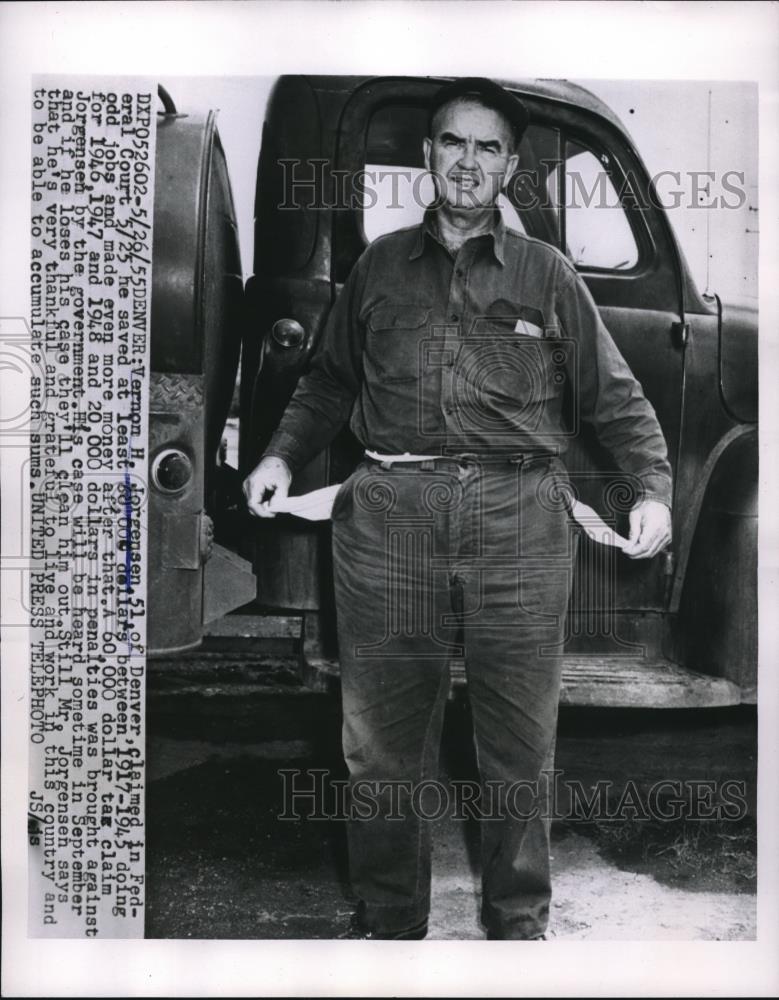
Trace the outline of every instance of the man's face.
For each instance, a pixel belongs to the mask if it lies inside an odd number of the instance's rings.
[[[510,127],[501,114],[469,100],[458,100],[440,109],[433,122],[433,137],[424,139],[424,156],[427,169],[434,174],[439,197],[451,208],[477,210],[494,205],[498,195],[516,168],[518,159],[513,149],[514,144]]]

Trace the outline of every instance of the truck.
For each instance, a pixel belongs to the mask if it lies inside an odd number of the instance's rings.
[[[338,656],[331,582],[329,525],[280,516],[268,521],[251,517],[242,502],[241,482],[260,458],[318,344],[331,306],[362,250],[382,233],[420,221],[429,179],[421,156],[430,100],[445,77],[288,75],[277,79],[267,105],[256,177],[253,273],[244,283],[227,165],[214,114],[180,114],[164,88],[157,127],[151,346],[148,655],[169,657],[198,647],[210,623],[238,614],[247,634],[268,635],[261,622],[282,621],[298,635],[300,679],[315,691],[337,684]],[[745,302],[727,302],[697,287],[654,182],[624,125],[608,106],[591,92],[568,81],[499,81],[523,101],[531,118],[519,150],[520,168],[501,197],[501,211],[509,227],[557,247],[575,265],[594,298],[606,326],[654,408],[664,432],[674,477],[673,546],[652,560],[634,560],[581,535],[566,630],[561,704],[626,708],[708,708],[757,702],[757,311]],[[619,531],[636,496],[588,428],[572,420],[564,460],[576,495]],[[363,450],[346,428],[292,480],[291,496],[343,481],[359,461]],[[240,436],[235,466],[227,462],[221,437],[232,406]],[[465,684],[464,663],[451,661],[452,686]]]

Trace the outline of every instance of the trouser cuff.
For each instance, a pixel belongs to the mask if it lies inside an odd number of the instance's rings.
[[[405,930],[416,926],[428,919],[430,907],[430,901],[428,897],[420,901],[406,905],[393,905],[377,904],[362,900],[359,909],[363,922],[368,929],[377,933],[393,933]]]
[[[548,927],[548,907],[544,909],[536,915],[525,915],[511,916],[499,910],[488,905],[482,905],[481,921],[493,937],[505,940],[528,940],[536,938],[545,933]]]

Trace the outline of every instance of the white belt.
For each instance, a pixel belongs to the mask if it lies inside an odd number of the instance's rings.
[[[416,462],[433,460],[442,456],[420,455],[413,455],[407,452],[402,454],[384,454],[365,449],[365,454],[369,457],[375,460],[385,462]]]

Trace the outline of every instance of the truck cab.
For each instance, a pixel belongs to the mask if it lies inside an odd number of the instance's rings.
[[[314,689],[326,689],[338,674],[329,556],[329,525],[280,516],[268,521],[251,518],[241,503],[240,482],[259,460],[317,346],[330,308],[359,256],[379,235],[418,222],[432,190],[421,155],[429,102],[444,78],[287,76],[278,79],[268,102],[257,171],[253,274],[243,286],[229,183],[213,115],[183,117],[167,105],[158,122],[152,334],[151,490],[149,601],[150,647],[159,654],[198,645],[206,623],[238,607],[257,618],[282,615],[299,621],[302,677]],[[700,294],[648,171],[622,123],[604,103],[584,88],[562,81],[499,81],[523,100],[531,119],[519,150],[520,167],[501,199],[501,211],[509,227],[551,244],[567,255],[583,277],[612,336],[652,404],[663,429],[674,475],[673,546],[655,559],[631,561],[612,548],[581,537],[566,632],[562,702],[575,705],[699,708],[754,702],[756,697],[757,543],[757,319],[755,311]],[[622,533],[636,493],[588,428],[571,422],[566,463],[575,494]],[[360,460],[361,448],[346,429],[293,478],[292,495],[342,481]],[[238,373],[238,468],[226,464],[219,445]],[[465,683],[464,663],[451,662],[453,685]]]

